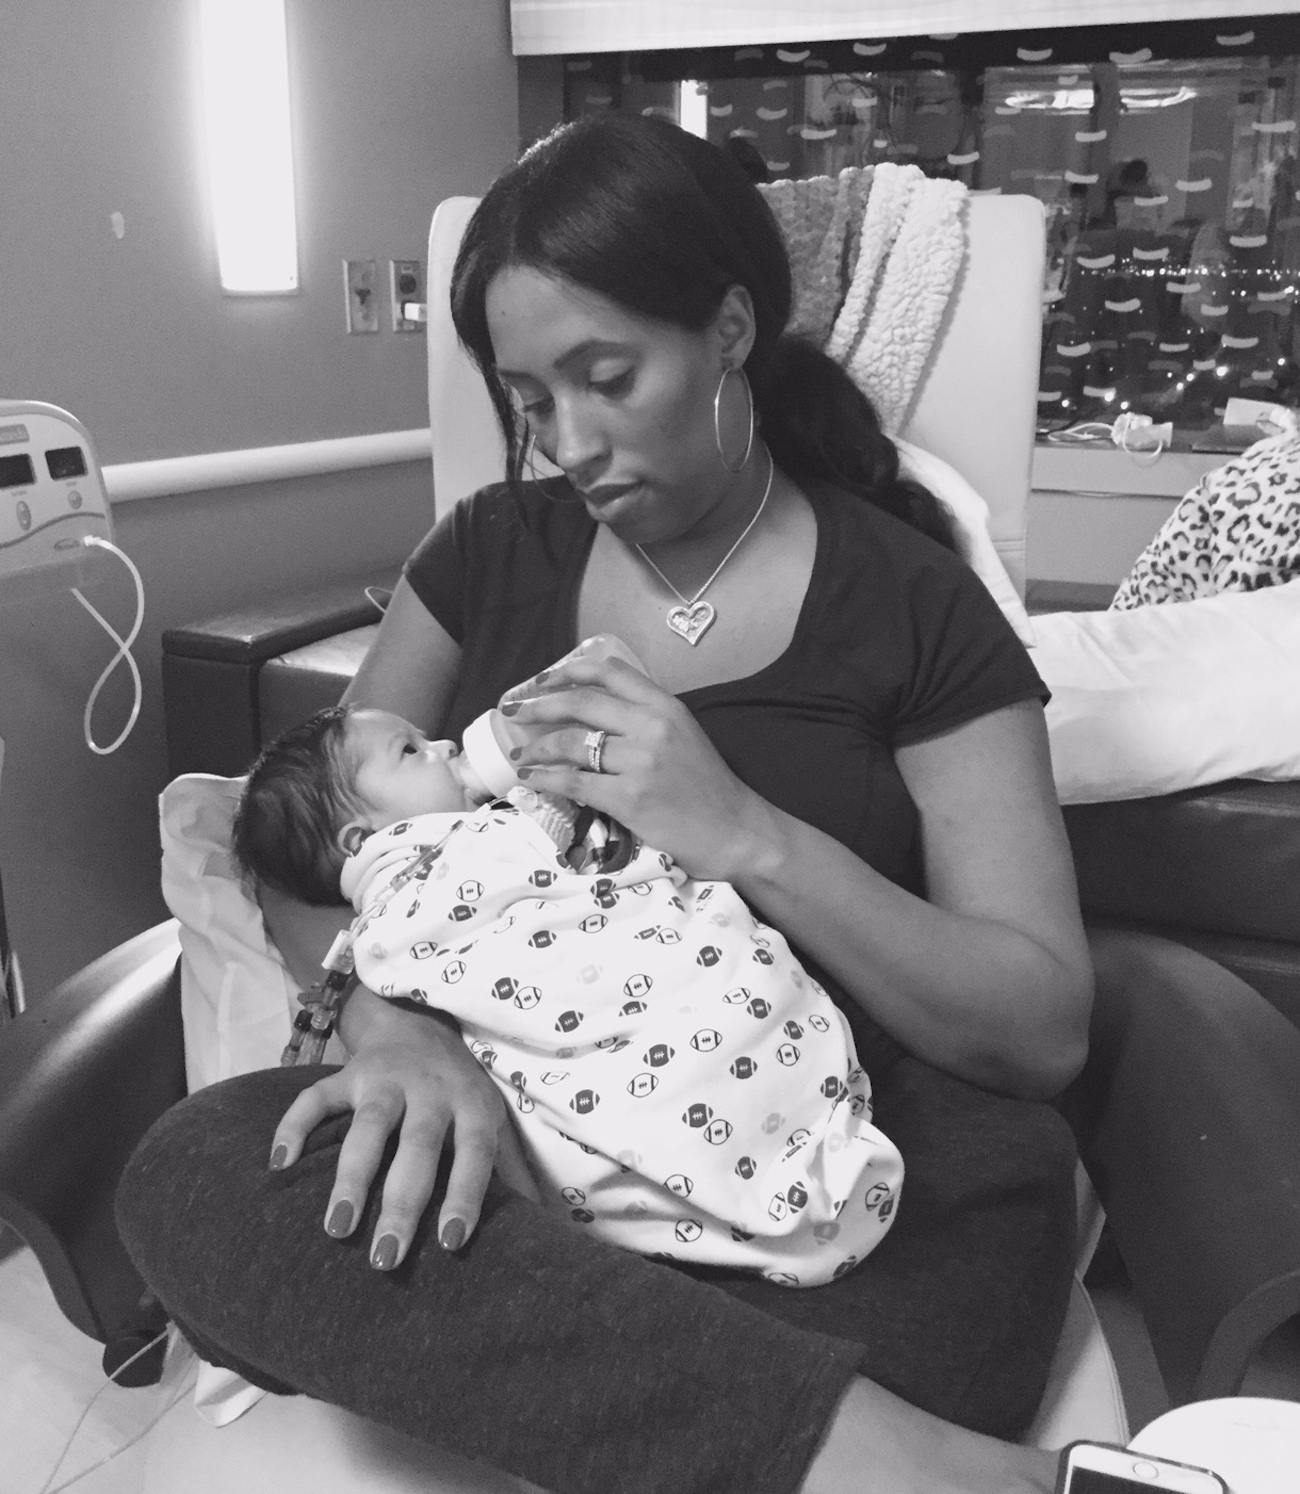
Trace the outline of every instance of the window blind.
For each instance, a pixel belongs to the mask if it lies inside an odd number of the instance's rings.
[[[807,0],[743,0],[739,3],[707,3],[703,0],[511,0],[513,51],[518,56],[736,46],[1010,30],[1038,30],[1079,25],[1080,0]],[[1088,26],[1125,25],[1149,22],[1223,19],[1229,31],[1250,17],[1300,12],[1298,0],[1088,0],[1086,18]]]

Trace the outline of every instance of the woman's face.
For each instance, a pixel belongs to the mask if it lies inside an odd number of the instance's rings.
[[[529,267],[510,266],[489,284],[485,307],[499,376],[514,394],[542,453],[565,472],[593,517],[627,543],[653,544],[686,536],[723,502],[734,479],[721,465],[715,443],[713,401],[724,366],[742,361],[753,333],[744,327],[748,303],[742,292],[731,291],[716,322],[700,333],[641,318],[602,296]],[[744,428],[729,434],[734,449],[744,447]],[[724,417],[724,440],[737,419]],[[729,380],[743,404],[740,380]]]

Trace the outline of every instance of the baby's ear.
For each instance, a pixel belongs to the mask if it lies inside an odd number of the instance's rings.
[[[346,856],[351,856],[357,853],[366,839],[373,833],[373,828],[362,820],[354,819],[346,823],[340,830],[337,837],[337,844]]]

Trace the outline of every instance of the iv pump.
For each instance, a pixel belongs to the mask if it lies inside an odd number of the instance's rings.
[[[130,650],[143,622],[143,589],[139,572],[128,556],[113,543],[110,508],[89,431],[67,411],[43,402],[0,400],[0,605],[18,603],[53,590],[68,588],[114,643],[117,649],[88,695],[82,727],[88,748],[99,755],[109,755],[125,741],[140,713],[141,677]],[[110,554],[127,567],[136,591],[136,617],[127,637],[123,638],[83,594],[80,588],[100,576]],[[121,733],[106,748],[95,741],[90,720],[101,689],[119,662],[125,663],[133,683],[133,707]]]
[[[143,621],[143,587],[137,567],[113,541],[110,508],[89,431],[68,412],[46,402],[0,400],[0,606],[18,604],[53,591],[68,589],[114,643],[116,651],[88,694],[82,726],[88,748],[103,756],[119,748],[134,727],[141,705],[141,679],[131,649]],[[135,587],[135,620],[124,638],[82,593],[81,587],[101,577],[111,555],[126,566]],[[125,726],[111,743],[104,747],[94,739],[91,722],[96,701],[111,672],[120,662],[127,666],[133,685],[133,704]],[[20,970],[8,940],[0,889],[0,1018],[16,1016],[24,1004]],[[0,765],[5,745],[0,737]]]

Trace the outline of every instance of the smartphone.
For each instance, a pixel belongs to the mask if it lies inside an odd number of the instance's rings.
[[[1223,1481],[1217,1474],[1205,1469],[1131,1451],[1122,1447],[1093,1442],[1076,1442],[1065,1448],[1059,1467],[1056,1494],[1152,1494],[1155,1490],[1167,1494],[1229,1494]]]

